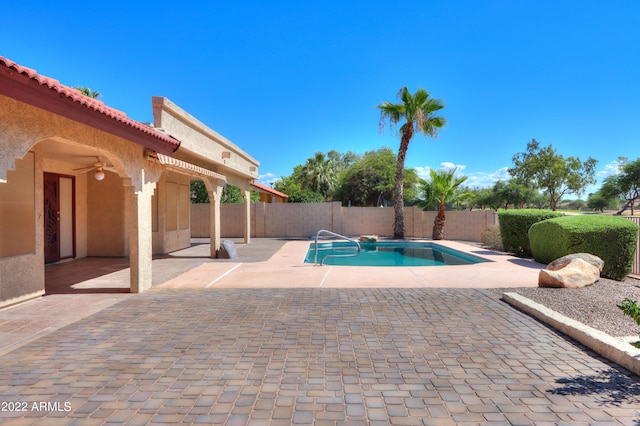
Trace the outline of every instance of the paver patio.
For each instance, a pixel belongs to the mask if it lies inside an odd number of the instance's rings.
[[[158,259],[160,286],[138,296],[116,292],[121,274],[126,284],[126,271],[114,271],[109,280],[79,282],[80,294],[56,294],[0,312],[0,330],[23,325],[27,332],[49,318],[51,325],[31,338],[6,346],[0,355],[0,423],[10,425],[203,424],[252,425],[523,424],[640,424],[640,379],[502,302],[481,288],[446,288],[446,281],[434,272],[415,279],[415,285],[402,287],[405,275],[385,275],[397,288],[326,288],[330,275],[341,276],[341,269],[286,265],[283,259],[298,255],[279,243],[273,247],[284,263],[266,253],[240,261],[210,262],[193,269],[194,259]],[[288,288],[257,288],[249,283],[260,282],[260,271],[273,279],[278,270],[288,278]],[[188,286],[209,267],[209,282],[199,282],[196,289]],[[259,267],[266,258],[272,258],[272,268]],[[56,326],[56,314],[69,320]],[[184,273],[176,277],[171,262]],[[216,267],[228,273],[211,274]],[[318,273],[322,281],[309,281]],[[309,271],[293,274],[293,268]]]
[[[0,357],[0,399],[3,404],[26,403],[24,411],[1,411],[0,418],[7,424],[179,424],[192,423],[237,425],[342,424],[636,424],[640,419],[640,385],[639,380],[480,290],[464,289],[158,289],[124,300]],[[55,410],[34,410],[33,402],[60,403]]]

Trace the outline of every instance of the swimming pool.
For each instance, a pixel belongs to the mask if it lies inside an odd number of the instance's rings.
[[[474,264],[491,261],[483,258],[429,242],[387,242],[365,243],[360,242],[361,250],[357,256],[349,257],[337,257],[327,258],[323,263],[327,265],[374,266],[438,266]],[[327,255],[344,255],[356,252],[354,242],[332,242],[318,243],[318,264]],[[305,263],[314,263],[315,243],[311,243],[305,259]]]

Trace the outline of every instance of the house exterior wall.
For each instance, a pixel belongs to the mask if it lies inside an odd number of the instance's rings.
[[[122,183],[121,178],[113,173],[106,172],[105,180],[99,181],[88,179],[88,193],[86,198],[88,217],[87,252],[89,256],[115,257],[128,255],[127,227],[126,216],[125,192]]]
[[[139,191],[144,182],[155,182],[159,177],[163,167],[144,158],[144,147],[86,125],[0,95],[0,185],[10,185],[17,175],[13,172],[25,156],[33,156],[34,168],[33,178],[34,216],[33,228],[17,233],[22,238],[35,238],[33,251],[16,255],[0,255],[0,307],[15,303],[44,294],[45,287],[44,240],[43,173],[51,173],[75,177],[75,240],[76,258],[88,256],[127,256],[129,252],[129,221],[127,211],[131,206],[125,195],[130,191]],[[82,173],[75,169],[96,162],[96,155],[100,155],[116,168],[117,173],[107,172],[104,180],[99,182],[92,178],[90,173]],[[5,206],[9,201],[0,194],[0,205]],[[2,244],[14,244],[3,239]],[[152,220],[150,216],[139,220]],[[92,154],[84,158],[88,151]]]
[[[154,107],[154,117],[173,138],[126,118],[125,114],[107,107],[101,102],[84,98],[71,88],[60,87],[59,83],[42,76],[32,77],[33,70],[22,70],[14,64],[4,78],[2,87],[22,79],[16,86],[0,95],[0,223],[1,247],[14,247],[13,251],[0,251],[0,307],[19,302],[43,294],[45,289],[44,176],[49,173],[61,177],[65,203],[58,213],[65,228],[76,232],[65,232],[64,256],[79,258],[89,256],[130,256],[130,288],[133,293],[143,291],[151,286],[151,253],[164,253],[190,246],[190,178],[204,176],[209,190],[219,194],[225,181],[248,190],[251,181],[258,177],[258,162],[242,150],[164,98],[158,98],[166,109]],[[244,205],[243,212],[235,217],[248,243],[249,233],[243,223],[249,217],[249,226],[256,226]],[[27,177],[13,173],[26,155],[30,159],[31,168]],[[105,178],[100,181],[94,179],[94,172],[87,169],[97,163],[106,163]],[[164,162],[158,154],[192,163]],[[53,262],[58,258],[55,250],[48,250],[47,262]],[[208,234],[220,241],[216,226],[210,226]],[[19,197],[28,192],[33,202],[29,204]],[[51,179],[49,188],[56,188],[56,177],[47,175]],[[55,220],[55,210],[48,209],[50,218]],[[18,209],[25,210],[25,215],[14,214]],[[181,142],[185,142],[185,148],[177,152]]]
[[[158,221],[153,233],[153,254],[167,253],[190,246],[190,237],[191,233],[190,226],[190,176],[168,171],[163,174],[158,183],[152,202],[156,208],[154,222]]]
[[[259,192],[259,201],[265,203],[285,203],[288,201],[284,198],[273,194],[263,192]]]
[[[18,167],[30,167],[34,172],[33,176],[34,186],[33,191],[34,203],[25,214],[32,216],[28,221],[18,224],[14,222],[6,223],[4,217],[0,219],[2,226],[13,227],[18,226],[17,230],[12,230],[12,237],[3,232],[3,239],[0,244],[5,245],[12,245],[16,238],[34,238],[30,247],[26,247],[23,253],[7,255],[0,257],[0,307],[20,302],[44,294],[44,253],[42,239],[36,237],[43,234],[42,218],[42,202],[38,202],[38,194],[42,194],[42,173],[35,172],[41,168],[41,160],[34,151],[24,160],[32,163],[28,165],[17,162]],[[6,183],[0,185],[12,185],[15,177],[14,173],[10,172]],[[0,191],[0,204],[5,201]],[[11,238],[10,242],[4,238]]]
[[[392,227],[394,215],[393,208],[361,207],[342,207],[339,202],[332,203],[289,203],[285,204],[255,203],[251,205],[252,224],[251,236],[268,238],[289,237],[297,238],[313,236],[319,230],[324,229],[348,236],[369,235],[377,235],[381,237],[391,237],[393,233]],[[498,224],[496,211],[446,211],[445,238],[466,241],[480,241],[480,235],[490,225]],[[407,207],[405,211],[406,237],[411,238],[431,238],[433,223],[437,212],[423,211],[416,207]],[[236,238],[242,236],[241,223],[234,219],[242,212],[242,204],[221,204],[221,233],[223,238]],[[191,204],[192,237],[208,237],[209,204]]]
[[[258,178],[258,170],[259,162],[253,158],[226,138],[209,128],[194,117],[164,97],[153,97],[152,102],[154,121],[154,125],[165,132],[181,141],[181,145],[174,157],[209,169],[213,166],[213,171],[226,175],[230,184],[248,185],[250,180]]]

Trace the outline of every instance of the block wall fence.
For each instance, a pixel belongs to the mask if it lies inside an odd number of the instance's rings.
[[[393,233],[393,208],[361,207],[342,207],[340,202],[324,203],[251,203],[251,237],[260,238],[295,238],[312,236],[319,230],[324,229],[347,236],[370,235],[377,235],[381,237],[391,237]],[[490,225],[498,225],[497,211],[479,211],[446,211],[445,235],[447,239],[480,242],[480,235]],[[436,211],[423,211],[417,207],[405,207],[405,237],[410,238],[431,238]],[[243,237],[243,223],[238,219],[243,217],[244,204],[221,204],[221,237],[226,238],[234,238]],[[191,237],[209,237],[209,204],[191,204]]]

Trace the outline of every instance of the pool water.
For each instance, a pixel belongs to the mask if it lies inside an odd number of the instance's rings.
[[[371,266],[432,266],[463,265],[481,263],[489,260],[433,243],[395,242],[378,242],[374,243],[360,243],[361,251],[356,257],[338,257],[325,259],[324,265]],[[318,243],[318,265],[326,255],[342,255],[355,253],[355,243],[346,242],[334,242]],[[311,243],[304,262],[314,263],[314,253],[315,243]]]

